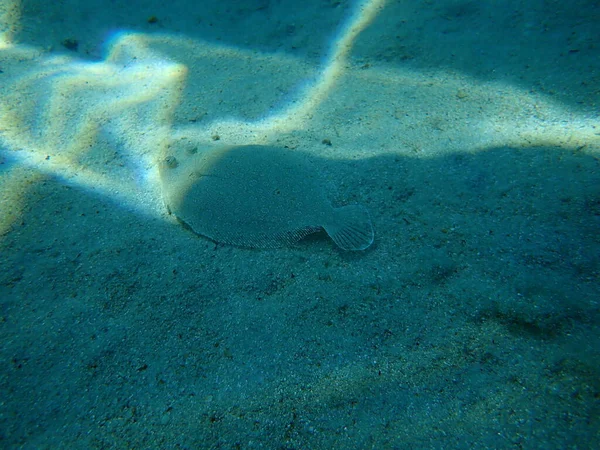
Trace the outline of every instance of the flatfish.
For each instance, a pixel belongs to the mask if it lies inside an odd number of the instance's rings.
[[[170,150],[174,154],[164,157],[159,165],[160,178],[163,194],[168,210],[193,231],[218,242],[244,247],[257,248],[274,248],[292,244],[312,233],[324,229],[336,244],[344,250],[364,250],[373,243],[374,233],[368,211],[362,205],[351,205],[334,208],[328,198],[327,185],[307,156],[297,151],[269,146],[248,145],[244,146],[217,146],[199,150],[176,147]]]

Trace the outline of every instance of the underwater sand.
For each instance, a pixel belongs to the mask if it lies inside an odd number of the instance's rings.
[[[362,10],[347,2],[116,2],[47,2],[29,0],[0,3],[0,448],[201,448],[332,449],[499,448],[552,449],[600,447],[600,46],[598,2],[490,1],[391,2],[366,4]],[[174,140],[186,140],[227,145],[274,145],[312,155],[333,191],[333,204],[362,204],[369,210],[375,231],[375,243],[363,252],[342,252],[323,231],[284,248],[259,250],[218,244],[190,232],[169,215],[161,196],[158,163]]]

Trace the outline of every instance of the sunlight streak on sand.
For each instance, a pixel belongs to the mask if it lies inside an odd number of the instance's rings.
[[[29,71],[13,79],[9,85],[0,88],[0,137],[4,146],[11,150],[10,156],[20,164],[48,176],[60,178],[66,183],[82,186],[123,203],[142,212],[157,211],[146,203],[161,196],[155,191],[148,197],[151,186],[139,186],[140,178],[150,178],[146,174],[154,164],[158,147],[168,142],[173,110],[179,102],[179,94],[186,76],[186,67],[163,59],[151,58],[138,62],[135,57],[137,53],[136,41],[124,40],[133,53],[125,65],[124,47],[115,47],[120,51],[118,64],[111,62],[111,56],[104,62],[85,62],[64,56],[48,56],[32,60]]]
[[[14,37],[21,29],[21,0],[3,0],[0,4],[0,51],[4,49],[9,48],[13,45]]]
[[[155,167],[173,140],[186,139],[210,145],[217,129],[221,142],[228,144],[269,144],[294,132],[298,140],[320,134],[335,133],[337,148],[315,150],[330,158],[366,158],[389,153],[418,158],[434,157],[451,152],[478,151],[493,147],[562,147],[597,154],[600,147],[599,118],[586,116],[546,95],[531,93],[519,86],[484,81],[442,71],[426,73],[391,67],[375,67],[363,71],[353,67],[349,56],[358,36],[384,8],[384,0],[360,2],[332,42],[330,52],[320,68],[284,54],[265,54],[172,35],[128,33],[116,33],[107,48],[106,58],[99,62],[82,61],[69,55],[50,54],[11,42],[13,31],[18,29],[18,0],[0,9],[0,23],[7,30],[0,35],[0,50],[4,58],[3,82],[0,86],[0,143],[16,165],[101,194],[144,214],[164,215]],[[240,79],[256,92],[260,116],[246,117],[243,110],[230,109],[228,114],[215,107],[223,97],[236,97]],[[2,189],[24,189],[31,184],[16,183],[14,176],[3,175]],[[187,119],[197,109],[213,109],[218,112],[201,121]],[[278,78],[287,89],[284,97],[272,95]],[[182,95],[190,88],[194,94],[192,100]],[[23,200],[23,194],[10,197]]]

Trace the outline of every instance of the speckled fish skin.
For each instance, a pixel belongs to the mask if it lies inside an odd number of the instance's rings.
[[[314,232],[324,228],[336,243],[345,250],[365,250],[373,241],[373,230],[367,210],[358,204],[333,209],[328,198],[324,182],[306,156],[299,152],[283,148],[253,145],[249,146],[222,146],[199,150],[174,147],[169,151],[173,152],[162,160],[159,166],[164,198],[169,210],[196,233],[219,242],[245,247],[260,248],[273,248],[291,244]]]

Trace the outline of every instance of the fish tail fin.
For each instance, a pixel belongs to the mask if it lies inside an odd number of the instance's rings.
[[[334,209],[331,221],[323,227],[334,242],[342,249],[355,251],[360,250],[364,250],[370,246],[374,240],[374,233],[369,213],[367,209],[360,205],[350,205]]]

